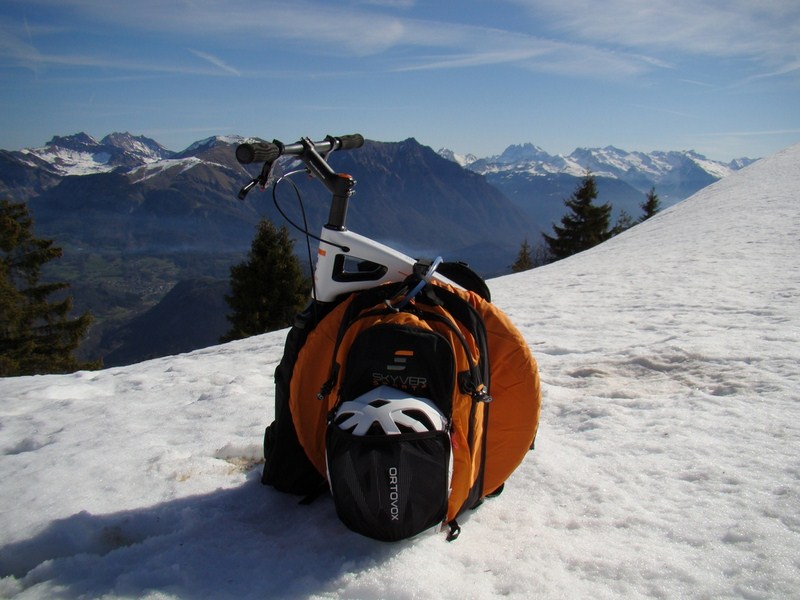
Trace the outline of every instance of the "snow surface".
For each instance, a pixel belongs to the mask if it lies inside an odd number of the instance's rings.
[[[164,172],[174,169],[181,173],[185,172],[197,166],[208,164],[214,164],[194,156],[190,156],[185,158],[175,159],[164,159],[137,167],[130,170],[127,175],[132,182],[138,183],[159,175]]]
[[[102,151],[94,152],[58,147],[47,147],[42,149],[25,149],[20,152],[24,154],[30,154],[50,163],[57,172],[64,176],[75,175],[86,175],[109,172],[115,167],[108,164],[110,154]]]
[[[19,598],[410,598],[799,598],[800,594],[800,274],[800,146],[795,146],[734,174],[595,249],[544,268],[490,281],[495,300],[521,329],[539,361],[545,399],[536,447],[509,480],[504,493],[463,518],[461,537],[451,544],[435,531],[401,543],[379,543],[349,532],[337,519],[328,497],[307,506],[258,483],[262,431],[272,415],[273,372],[281,353],[285,331],[102,372],[0,379],[0,596]]]

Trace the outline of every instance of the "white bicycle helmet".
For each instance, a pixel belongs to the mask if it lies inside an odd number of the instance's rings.
[[[353,435],[360,436],[371,434],[380,434],[395,435],[407,432],[445,431],[447,427],[447,419],[429,399],[412,396],[405,392],[391,387],[382,385],[350,401],[343,402],[337,411],[334,421],[339,428],[350,431]]]

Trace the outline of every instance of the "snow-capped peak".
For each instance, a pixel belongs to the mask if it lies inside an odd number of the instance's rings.
[[[141,135],[135,136],[127,132],[123,133],[116,132],[108,135],[102,139],[101,143],[105,145],[112,146],[134,155],[141,157],[146,162],[151,162],[171,157],[174,153],[170,151],[154,140]]]
[[[541,148],[530,143],[510,145],[501,155],[467,161],[458,160],[453,153],[447,150],[440,150],[439,154],[481,174],[500,173],[526,173],[530,175],[546,175],[560,173],[581,177],[588,172],[598,176],[620,179],[636,188],[642,186],[642,181],[657,184],[666,179],[673,180],[680,177],[682,173],[705,172],[711,179],[721,179],[755,161],[744,157],[728,163],[712,160],[692,150],[678,151],[654,151],[650,152],[628,151],[610,145],[602,148],[578,148],[568,155],[551,155]]]
[[[200,140],[193,143],[182,152],[180,154],[184,156],[189,155],[215,147],[219,145],[231,145],[241,143],[245,141],[244,137],[236,135],[217,135]]]
[[[55,172],[61,175],[81,175],[106,172],[121,168],[131,168],[169,158],[174,154],[153,140],[142,136],[134,136],[129,133],[111,133],[99,141],[83,132],[68,136],[54,136],[44,147],[22,150],[22,154],[33,155],[50,164]]]
[[[523,162],[538,161],[544,161],[548,160],[552,157],[539,146],[536,146],[531,143],[526,143],[522,144],[509,145],[499,157],[495,157],[494,162],[502,164],[511,164]]]
[[[463,167],[465,167],[473,163],[478,160],[476,156],[472,154],[459,154],[447,148],[440,148],[437,153],[444,158],[456,163]]]
[[[99,144],[93,137],[83,132],[66,136],[55,136],[44,146],[47,148],[61,148],[79,151],[84,151],[95,147]]]

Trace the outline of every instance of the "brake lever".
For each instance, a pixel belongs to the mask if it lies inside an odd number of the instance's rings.
[[[266,186],[273,163],[272,161],[268,161],[263,164],[262,170],[258,177],[254,178],[247,184],[240,189],[238,196],[239,200],[244,200],[247,195],[256,185],[260,185],[262,189]]]
[[[244,200],[247,195],[252,188],[260,182],[260,178],[254,178],[247,184],[241,188],[238,194],[239,200]]]

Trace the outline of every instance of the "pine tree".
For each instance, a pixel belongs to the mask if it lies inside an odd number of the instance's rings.
[[[83,368],[97,368],[100,364],[79,362],[73,355],[92,322],[88,312],[75,319],[68,318],[72,308],[72,298],[62,293],[70,286],[66,283],[39,283],[43,265],[62,256],[62,249],[54,246],[52,240],[33,238],[33,222],[26,205],[3,199],[0,203],[0,376],[8,376],[71,372]],[[49,297],[59,291],[63,299],[50,302]]]
[[[660,204],[660,200],[655,192],[654,186],[646,196],[646,201],[640,205],[644,213],[638,222],[642,222],[653,216],[661,210]]]
[[[598,194],[594,176],[587,174],[573,193],[571,197],[565,200],[565,205],[571,211],[561,219],[561,226],[553,225],[555,236],[544,235],[545,240],[555,260],[562,259],[590,248],[606,240],[610,237],[609,225],[611,210],[610,204],[597,205],[593,203]]]
[[[293,243],[285,226],[278,229],[266,219],[261,219],[248,256],[248,260],[232,267],[230,280],[231,294],[224,296],[233,313],[227,317],[231,325],[230,331],[220,339],[222,343],[286,327],[303,305],[308,295],[308,286],[293,250]]]
[[[533,268],[537,268],[548,264],[554,262],[554,258],[550,251],[548,244],[542,241],[532,249],[531,253],[533,264]]]
[[[630,228],[636,224],[630,214],[622,208],[617,221],[611,231],[611,237],[615,236]]]
[[[517,273],[532,269],[534,265],[531,246],[526,238],[521,245],[519,252],[515,261],[511,267],[513,273]]]

